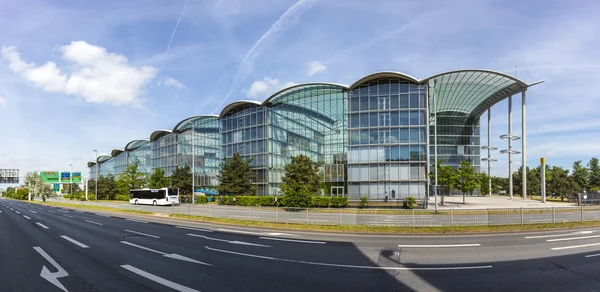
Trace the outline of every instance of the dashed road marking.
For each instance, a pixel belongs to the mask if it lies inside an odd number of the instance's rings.
[[[147,272],[137,268],[130,265],[121,265],[121,267],[129,271],[147,279],[155,282],[172,289],[183,292],[199,292],[199,291],[179,284],[168,280],[163,278]]]
[[[133,233],[146,236],[156,238],[161,238],[158,236],[149,234],[136,231],[132,231],[132,230],[125,229],[125,231],[132,233]]]
[[[62,238],[82,248],[88,248],[90,247],[86,245],[69,237],[65,235],[61,235]]]
[[[102,226],[104,224],[101,223],[89,220],[85,220],[86,222]]]
[[[39,222],[36,222],[37,225],[45,229],[49,229],[49,227],[48,227],[43,224]]]
[[[279,241],[294,242],[300,243],[319,244],[326,244],[326,242],[321,241],[317,241],[299,240],[291,239],[279,238],[263,237],[259,237],[260,239],[271,240]]]

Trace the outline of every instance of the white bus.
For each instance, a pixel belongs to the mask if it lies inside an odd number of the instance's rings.
[[[143,189],[138,189],[130,190],[130,204],[137,204],[162,205],[174,205],[179,204],[179,201],[177,189],[170,188],[154,189],[150,189],[147,188]]]

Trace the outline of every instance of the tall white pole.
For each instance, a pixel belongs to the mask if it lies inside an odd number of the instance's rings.
[[[99,176],[98,171],[99,173],[98,153],[97,150],[94,150],[96,158],[96,165],[95,163],[96,169],[95,186],[95,200],[97,203],[98,197],[98,182]]]
[[[488,148],[487,149],[487,155],[488,161],[487,159],[487,164],[488,172],[487,170],[488,178],[488,194],[490,197],[492,192],[491,189],[491,139],[491,108],[492,107],[488,108],[488,118],[487,133],[488,131],[487,144]]]
[[[508,101],[508,136],[509,134],[508,143],[508,160],[509,188],[509,195],[512,200],[513,196],[513,187],[512,166],[512,113],[512,96],[509,96]]]
[[[192,121],[192,203],[195,204],[195,125]]]
[[[543,156],[540,160],[541,184],[541,202],[544,203],[546,202],[546,188],[545,169],[545,159]]]
[[[89,178],[86,178],[85,183],[85,187],[86,191],[85,194],[86,198],[85,196],[86,201],[88,201],[88,186]]]
[[[527,174],[526,167],[527,169],[526,156],[526,91],[522,91],[522,123],[521,127],[522,133],[522,196],[525,200],[527,196]]]
[[[434,200],[435,210],[437,214],[438,204],[438,160],[437,156],[438,152],[437,146],[438,144],[437,129],[438,122],[437,124],[437,105],[435,92],[435,88],[437,83],[437,79],[434,79],[434,88],[432,94],[433,94],[434,112],[434,148],[435,172],[434,176],[435,184],[434,196],[435,196]]]
[[[72,183],[73,185],[72,176],[72,164],[68,164],[70,165],[70,188],[69,188],[71,199],[72,197]]]

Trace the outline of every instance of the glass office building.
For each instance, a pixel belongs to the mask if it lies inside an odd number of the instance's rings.
[[[458,167],[462,160],[467,160],[480,172],[480,116],[496,103],[518,93],[524,93],[528,85],[520,80],[502,73],[486,70],[460,70],[442,73],[423,79],[396,72],[380,72],[368,75],[348,86],[329,83],[310,83],[291,86],[273,94],[264,101],[236,101],[224,107],[218,115],[199,115],[182,120],[171,130],[158,130],[151,133],[149,139],[131,141],[122,149],[114,149],[110,155],[100,155],[96,161],[89,162],[90,176],[94,179],[97,167],[101,175],[113,174],[118,177],[135,159],[140,160],[140,171],[150,174],[159,167],[165,170],[166,175],[171,175],[176,166],[194,165],[196,188],[212,188],[216,186],[220,163],[238,153],[251,162],[256,178],[253,182],[258,186],[257,195],[279,195],[285,165],[291,161],[291,157],[302,154],[321,164],[322,195],[347,196],[353,201],[365,196],[371,200],[398,199],[407,197],[426,198],[431,190],[429,177],[437,143],[437,158],[447,165]]]

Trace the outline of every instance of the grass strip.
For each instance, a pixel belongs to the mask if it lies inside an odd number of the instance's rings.
[[[98,206],[79,204],[72,203],[56,202],[49,202],[29,201],[32,203],[44,205],[48,205],[58,207],[74,208],[79,209],[83,209],[101,211],[106,211],[123,213],[142,214],[148,215],[149,214],[154,214],[154,212],[143,211],[139,210],[134,210],[124,209],[113,207],[102,206]]]

